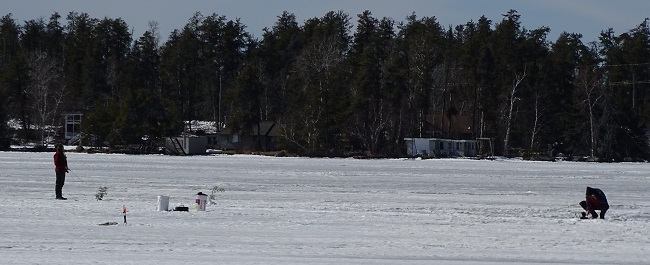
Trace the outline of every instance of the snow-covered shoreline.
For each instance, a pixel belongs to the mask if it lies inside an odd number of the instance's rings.
[[[423,160],[388,159],[372,160],[343,159],[283,158],[243,155],[223,155],[188,157],[175,157],[156,155],[137,155],[67,153],[72,172],[68,174],[63,192],[69,201],[54,201],[54,177],[51,153],[0,152],[0,205],[4,208],[0,217],[0,258],[5,264],[330,264],[648,264],[645,255],[650,249],[650,240],[647,236],[650,219],[650,164],[640,163],[603,164],[570,162],[488,161],[460,159]],[[586,186],[601,187],[607,194],[612,207],[606,220],[579,220],[575,217]],[[217,194],[217,204],[208,206],[206,212],[197,212],[192,205],[197,192],[207,193],[216,185],[226,190]],[[156,212],[157,195],[170,195],[170,208],[182,204],[190,207],[190,212]],[[103,201],[97,201],[94,196],[102,185],[109,188]],[[122,224],[122,205],[128,208],[128,225]],[[119,222],[117,226],[98,226],[106,222]]]

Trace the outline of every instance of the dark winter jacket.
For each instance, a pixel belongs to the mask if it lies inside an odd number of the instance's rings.
[[[67,172],[68,168],[67,159],[65,155],[62,150],[57,149],[55,154],[54,155],[55,172],[58,173]]]
[[[607,199],[603,191],[599,189],[595,188],[587,187],[586,194],[587,209],[590,210],[599,210],[608,209],[609,207]]]

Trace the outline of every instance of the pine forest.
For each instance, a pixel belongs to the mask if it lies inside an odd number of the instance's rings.
[[[355,15],[334,11],[303,21],[290,12],[284,12],[255,39],[240,19],[230,20],[223,15],[195,13],[182,27],[170,33],[159,32],[157,22],[151,21],[142,36],[133,36],[131,27],[119,18],[93,18],[84,13],[57,14],[27,21],[16,21],[9,13],[0,18],[0,149],[6,149],[16,141],[44,142],[49,130],[62,126],[61,112],[76,111],[84,112],[81,130],[93,146],[141,144],[145,136],[153,140],[181,134],[186,129],[186,121],[213,121],[218,128],[253,134],[262,122],[273,121],[281,132],[276,149],[309,156],[334,156],[358,153],[374,156],[392,157],[404,155],[404,138],[419,137],[458,139],[491,139],[495,155],[518,156],[536,152],[597,157],[603,161],[650,160],[648,136],[650,116],[650,44],[650,31],[648,18],[625,33],[615,33],[612,29],[602,30],[597,41],[585,42],[580,33],[563,32],[555,39],[549,39],[550,27],[526,29],[517,10],[510,10],[498,18],[481,17],[460,25],[448,25],[432,16],[407,15],[403,20],[374,17],[370,11]],[[9,126],[10,120],[18,124],[20,129]]]

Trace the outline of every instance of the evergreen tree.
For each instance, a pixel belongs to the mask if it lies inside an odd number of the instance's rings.
[[[10,118],[18,119],[22,126],[22,130],[19,136],[23,139],[33,141],[34,137],[29,130],[32,124],[32,116],[29,109],[31,103],[26,92],[28,82],[27,69],[24,55],[21,51],[20,38],[22,31],[21,27],[16,23],[11,14],[3,16],[0,20],[0,38],[2,42],[2,50],[0,62],[0,85],[6,96],[6,103],[3,107]]]
[[[486,118],[493,127],[486,129],[492,134],[497,136],[496,139],[503,142],[503,148],[499,149],[503,155],[508,156],[511,148],[513,122],[519,107],[518,99],[521,93],[517,93],[530,70],[526,68],[526,58],[521,49],[525,39],[526,30],[521,28],[520,16],[515,10],[511,10],[506,14],[504,14],[501,22],[496,25],[492,39],[492,49],[497,60],[495,66],[497,70],[494,77],[495,86],[492,91],[488,91],[488,97],[495,101],[490,102],[485,106]]]
[[[95,28],[96,36],[92,50],[92,58],[93,64],[96,70],[92,75],[92,80],[95,98],[111,98],[120,97],[123,93],[121,90],[125,85],[121,82],[125,79],[122,71],[125,67],[126,63],[126,59],[132,44],[132,37],[128,25],[121,19],[116,19],[104,18],[98,22]]]
[[[343,89],[345,83],[342,66],[350,41],[349,29],[351,28],[348,15],[342,12],[329,12],[322,18],[313,18],[307,21],[303,27],[306,42],[305,47],[298,56],[293,70],[296,74],[296,81],[295,86],[290,87],[289,109],[292,111],[284,117],[285,134],[289,140],[306,152],[319,152],[325,150],[337,149],[342,140],[341,135],[345,107],[348,99]]]
[[[201,58],[200,54],[201,48],[201,43],[199,39],[199,26],[203,15],[197,12],[190,19],[181,31],[174,31],[167,42],[162,46],[161,71],[164,92],[166,97],[174,101],[174,105],[180,110],[182,119],[186,121],[190,121],[199,117],[196,109],[197,103],[201,95],[198,91]]]
[[[278,126],[282,132],[282,136],[279,140],[279,145],[283,148],[295,151],[296,149],[292,140],[292,127],[286,126],[288,119],[284,117],[291,117],[292,109],[290,109],[290,87],[296,84],[297,76],[294,70],[297,58],[304,45],[305,38],[302,29],[298,26],[295,15],[285,11],[280,15],[272,28],[264,30],[263,37],[257,49],[257,56],[259,63],[263,66],[263,70],[260,74],[264,75],[266,82],[261,97],[261,120],[276,121]]]
[[[550,119],[548,116],[548,106],[549,100],[547,96],[548,88],[548,82],[545,72],[549,68],[548,61],[550,50],[549,43],[547,40],[547,36],[550,30],[546,27],[542,27],[537,29],[527,31],[522,46],[522,52],[527,59],[525,63],[526,75],[519,98],[521,101],[521,105],[519,114],[515,116],[515,121],[513,129],[519,132],[517,146],[535,151],[540,150],[545,144],[545,142],[540,142],[539,134],[547,125]]]
[[[233,131],[241,135],[250,135],[253,131],[257,138],[256,150],[261,150],[265,149],[261,143],[262,102],[262,98],[264,94],[264,88],[268,83],[268,79],[264,73],[264,66],[261,60],[257,58],[251,58],[246,65],[240,74],[233,92],[233,97],[239,99],[238,104],[234,104],[229,124]]]
[[[607,77],[603,106],[603,112],[601,118],[599,154],[604,160],[620,160],[624,158],[641,158],[646,160],[649,156],[647,140],[644,132],[646,128],[643,119],[645,93],[641,92],[648,82],[642,82],[648,79],[647,62],[650,58],[650,36],[647,24],[648,20],[645,21],[632,31],[616,36],[611,29],[602,33],[600,38],[601,46],[600,54],[604,57]]]
[[[63,46],[64,54],[64,67],[68,90],[69,94],[65,101],[68,102],[67,107],[71,109],[85,109],[94,104],[95,90],[93,79],[95,73],[99,72],[93,60],[93,45],[95,42],[95,28],[98,20],[90,17],[87,13],[82,13],[70,12],[67,17],[67,24],[65,27],[66,35]]]
[[[215,14],[204,18],[199,28],[201,33],[200,38],[202,42],[202,55],[201,86],[201,90],[204,100],[200,101],[200,106],[203,110],[201,116],[209,120],[217,121],[219,129],[224,126],[220,124],[223,119],[221,103],[223,103],[222,96],[222,90],[224,82],[225,58],[225,41],[226,43],[225,29],[227,21],[225,16],[219,16]]]
[[[223,67],[220,71],[220,83],[222,94],[226,94],[227,101],[232,104],[222,109],[222,115],[224,120],[228,120],[228,111],[236,107],[233,105],[240,103],[228,95],[234,90],[236,80],[246,62],[247,52],[251,50],[256,44],[256,42],[252,40],[249,33],[245,31],[246,27],[239,19],[226,22],[223,32],[223,49],[220,55],[223,59]]]
[[[415,14],[407,17],[407,23],[399,26],[398,42],[400,49],[404,51],[406,66],[407,85],[408,93],[404,96],[406,110],[404,114],[405,134],[417,137],[433,137],[432,128],[427,127],[427,121],[431,112],[438,112],[442,114],[444,91],[446,89],[444,71],[440,71],[444,68],[444,48],[447,44],[447,36],[435,17],[425,17],[419,20]]]
[[[379,153],[388,139],[384,138],[389,125],[390,115],[395,111],[387,99],[388,91],[386,76],[387,66],[391,51],[390,47],[394,41],[393,22],[386,18],[381,21],[372,17],[370,10],[358,15],[358,24],[349,58],[351,79],[350,92],[351,106],[348,130],[347,134],[355,136],[360,145],[353,148],[370,151],[372,153]]]

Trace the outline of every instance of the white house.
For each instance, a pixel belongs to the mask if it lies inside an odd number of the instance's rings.
[[[80,134],[81,122],[83,114],[77,113],[63,113],[65,123],[64,130],[65,133],[64,136],[65,141],[69,144],[77,144],[80,139]]]
[[[476,140],[458,140],[434,138],[404,138],[407,150],[407,155],[412,156],[435,157],[470,157],[477,156],[477,152],[478,144]]]
[[[197,155],[206,154],[206,149],[208,142],[208,140],[206,136],[183,135],[178,137],[169,137],[166,141],[166,148],[173,153],[184,155]]]

